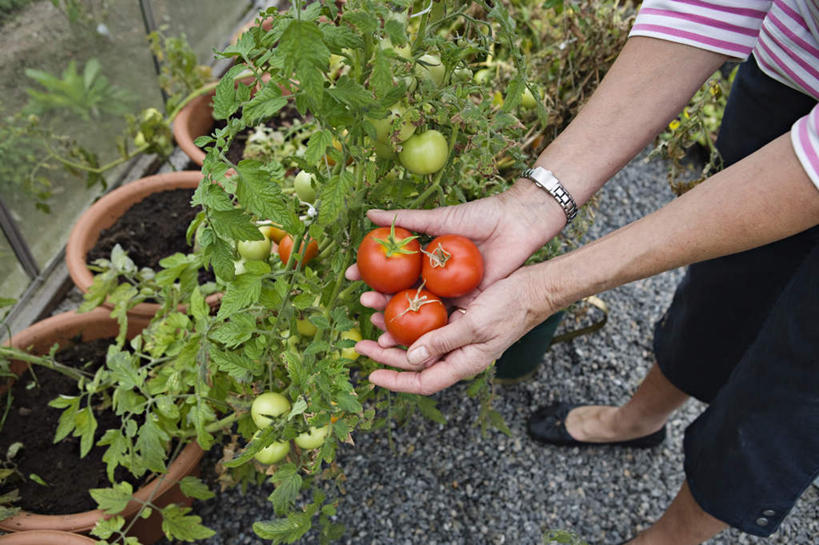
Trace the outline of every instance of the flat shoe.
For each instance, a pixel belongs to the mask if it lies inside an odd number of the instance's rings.
[[[665,440],[666,434],[666,426],[651,434],[625,441],[605,442],[596,442],[578,441],[570,435],[565,426],[565,420],[569,412],[580,405],[560,402],[539,408],[529,418],[527,424],[527,431],[530,437],[539,442],[561,446],[617,446],[637,448],[649,448],[657,446]]]

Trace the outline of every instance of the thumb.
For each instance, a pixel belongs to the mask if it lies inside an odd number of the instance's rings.
[[[390,226],[394,221],[396,225],[415,232],[420,232],[432,235],[440,234],[446,230],[443,224],[445,216],[442,207],[437,209],[421,210],[404,209],[388,210],[371,209],[367,212],[367,216],[374,224],[381,226]]]
[[[476,342],[474,330],[469,320],[464,317],[455,321],[452,321],[445,326],[426,333],[412,344],[407,351],[407,359],[413,366],[424,367],[441,359],[447,354],[458,348]]]

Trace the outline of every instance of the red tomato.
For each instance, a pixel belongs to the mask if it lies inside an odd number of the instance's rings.
[[[362,278],[367,285],[374,289],[383,293],[394,293],[403,289],[410,288],[417,280],[421,272],[422,256],[417,238],[409,230],[394,226],[388,227],[380,227],[372,230],[364,238],[359,246],[357,256],[357,262]]]
[[[431,241],[424,252],[422,271],[422,277],[428,290],[440,297],[450,298],[463,296],[475,289],[481,282],[484,271],[484,267],[482,255],[474,243],[467,238],[460,235],[449,234],[437,237]]]
[[[395,294],[388,303],[384,313],[387,330],[400,345],[408,346],[424,334],[447,324],[448,318],[446,309],[439,297],[424,289],[406,289]]]
[[[294,244],[292,236],[288,234],[283,237],[278,246],[278,253],[282,261],[286,264],[289,259]],[[318,246],[316,240],[310,239],[301,262],[302,266],[306,264],[318,254]],[[304,243],[303,241],[297,253],[301,253]]]

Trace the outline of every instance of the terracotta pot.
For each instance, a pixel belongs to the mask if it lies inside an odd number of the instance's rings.
[[[53,344],[65,345],[78,336],[84,341],[113,337],[118,334],[119,326],[106,309],[99,308],[87,313],[79,314],[72,311],[59,314],[36,323],[13,337],[9,342],[13,347],[29,349],[33,353],[40,354],[47,353]],[[155,505],[163,506],[173,503],[189,506],[192,500],[182,494],[177,483],[184,476],[198,474],[200,460],[204,453],[197,443],[191,442],[185,446],[161,479],[153,479],[137,490],[134,499],[120,515],[130,520],[139,510],[141,503],[137,500],[146,501],[152,497]],[[0,522],[0,530],[15,532],[42,530],[83,533],[90,531],[100,519],[108,517],[100,510],[93,510],[74,514],[54,515],[21,512]],[[150,545],[163,536],[160,513],[155,512],[147,519],[138,519],[128,533],[139,538],[142,545]],[[128,336],[134,337],[148,322],[129,321]],[[26,364],[16,361],[11,368],[18,374],[25,370]]]
[[[179,171],[151,176],[128,183],[102,197],[82,214],[72,229],[66,247],[66,262],[69,273],[76,287],[85,294],[93,283],[93,274],[87,264],[87,254],[96,244],[102,230],[111,227],[129,209],[150,195],[158,192],[182,188],[195,189],[202,178],[201,171]],[[151,319],[161,306],[155,303],[140,303],[128,312],[129,317],[140,319]],[[221,298],[221,294],[213,294],[206,299],[211,306],[216,305]],[[111,305],[105,303],[105,307],[111,309]]]
[[[97,541],[86,536],[68,532],[48,530],[35,530],[33,531],[16,532],[0,536],[0,545],[94,545]]]

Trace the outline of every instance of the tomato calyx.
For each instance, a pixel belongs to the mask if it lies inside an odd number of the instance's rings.
[[[431,251],[421,250],[430,260],[430,265],[434,268],[444,268],[449,260],[452,256],[452,253],[443,248],[442,244],[439,242],[437,247]]]
[[[410,250],[405,247],[412,241],[419,237],[416,235],[411,236],[398,240],[395,234],[395,225],[394,221],[390,228],[390,235],[385,239],[374,238],[372,239],[383,247],[386,257],[390,257],[401,254],[406,255],[411,255],[417,253],[417,250]]]
[[[391,319],[393,321],[401,317],[410,311],[417,312],[421,309],[421,307],[427,304],[436,303],[443,304],[438,298],[431,299],[426,295],[420,295],[424,287],[423,282],[422,285],[418,287],[415,296],[411,297],[407,294],[408,306],[400,313]]]

